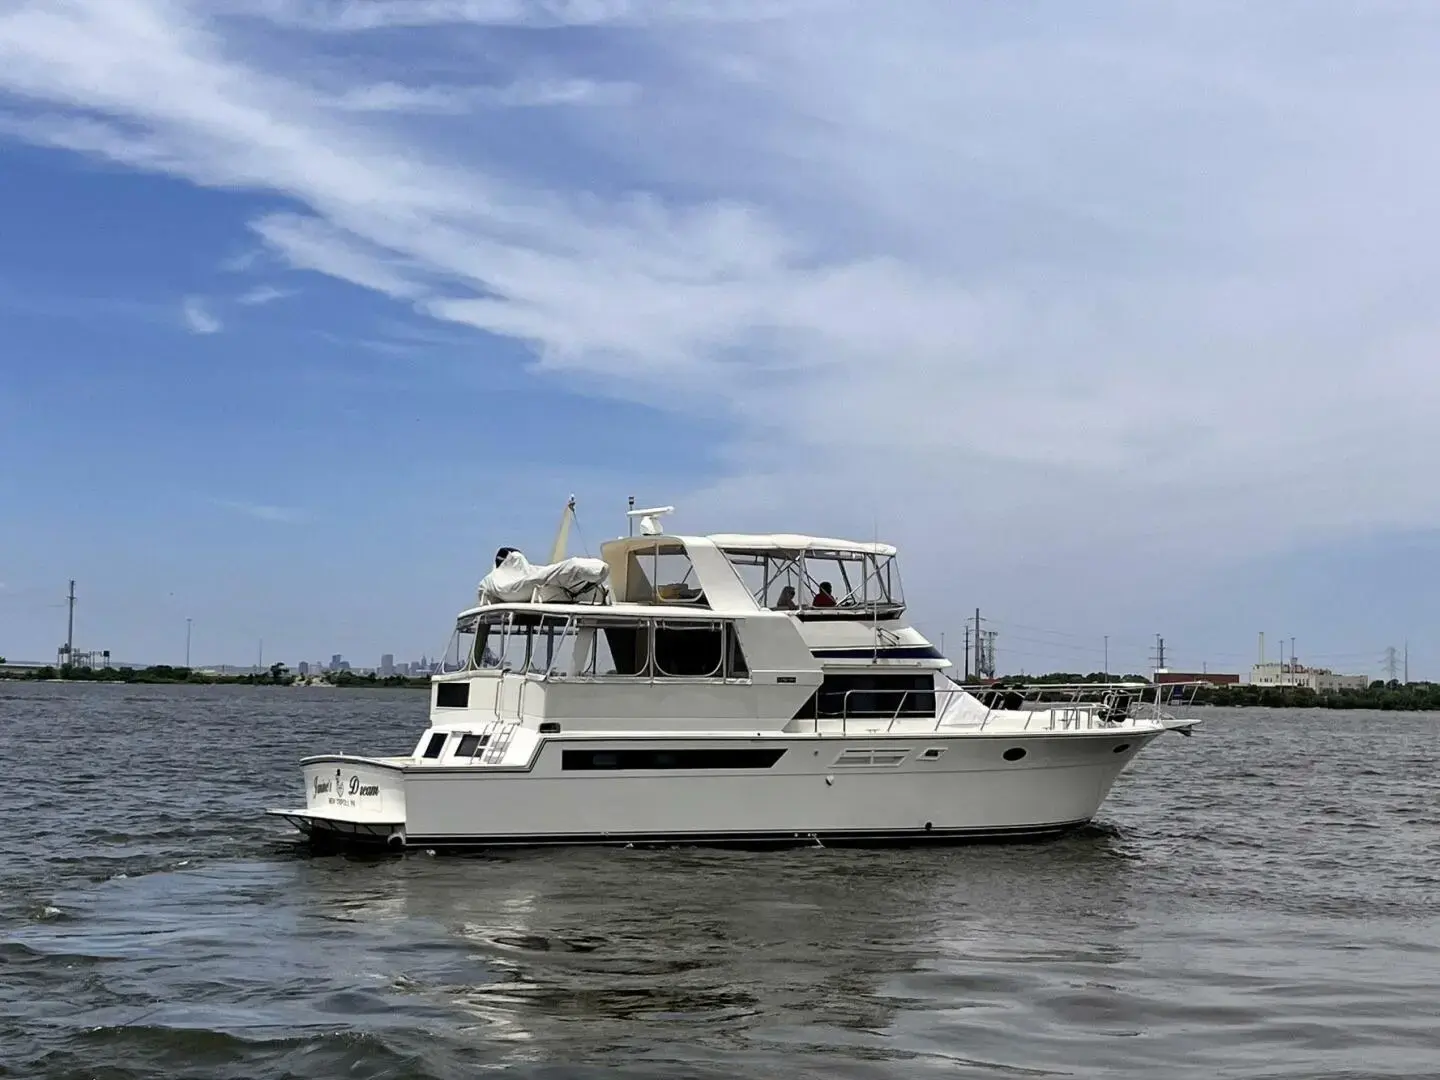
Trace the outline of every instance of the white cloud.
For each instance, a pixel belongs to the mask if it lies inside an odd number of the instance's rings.
[[[261,521],[279,523],[294,523],[303,519],[304,514],[297,509],[279,506],[255,503],[241,500],[211,499],[212,504]]]
[[[397,298],[414,297],[421,293],[421,285],[406,279],[394,265],[394,253],[377,248],[322,220],[290,214],[275,214],[252,222],[252,228],[270,247],[297,269],[311,270]]]
[[[1440,494],[1424,472],[1440,447],[1431,416],[1440,395],[1439,325],[1420,283],[1436,276],[1440,197],[1429,183],[1437,153],[1423,137],[1440,91],[1431,58],[1440,32],[1424,12],[1343,4],[1128,7],[1031,20],[1012,9],[915,0],[901,18],[880,4],[718,4],[408,0],[403,3],[233,2],[224,10],[252,15],[239,35],[177,0],[21,3],[0,17],[0,89],[18,101],[3,124],[11,135],[217,186],[269,191],[301,207],[252,222],[257,235],[288,263],[375,291],[431,316],[527,342],[544,370],[584,378],[585,385],[731,424],[725,475],[688,500],[706,526],[791,526],[855,531],[857,514],[915,548],[926,571],[987,566],[986,583],[1027,580],[1042,603],[1061,554],[1081,560],[1093,582],[1289,545],[1323,532],[1440,525]],[[609,87],[620,72],[633,92],[585,111],[509,111],[495,86]],[[545,35],[507,42],[504,78],[451,78],[486,55],[477,35],[487,26],[564,26],[593,37],[547,51]],[[398,30],[389,65],[326,53],[314,33]],[[441,72],[435,84],[407,88],[389,77],[401,67]]]
[[[259,306],[268,304],[294,295],[294,291],[281,289],[270,285],[260,285],[248,290],[237,297],[236,302],[243,306]]]
[[[195,297],[185,298],[182,308],[182,317],[185,325],[193,334],[208,335],[219,332],[223,327],[221,322],[209,310],[204,301]]]
[[[253,247],[223,259],[220,265],[220,269],[233,273],[244,273],[254,268],[264,253],[260,248]]]
[[[742,22],[776,18],[797,8],[796,0],[230,0],[229,11],[266,17],[279,23],[316,31],[347,32],[462,25],[544,27],[634,25],[670,22]]]
[[[414,87],[388,82],[350,87],[327,100],[330,107],[343,111],[363,113],[408,113],[462,116],[479,108],[496,107],[511,108],[568,105],[620,105],[632,100],[637,90],[633,84],[618,82],[604,83],[586,79],[549,80],[529,79],[498,86],[434,86]]]

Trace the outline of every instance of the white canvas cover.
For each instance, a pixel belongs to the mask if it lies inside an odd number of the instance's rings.
[[[1072,724],[1091,714],[1101,713],[1101,707],[1098,703],[1054,704],[1049,706],[1024,709],[988,708],[980,698],[961,688],[961,684],[947,678],[949,694],[938,718],[937,727],[977,727],[983,724],[1000,726],[1017,725],[1026,728],[1033,726],[1037,729],[1053,723]]]
[[[601,559],[576,557],[545,565],[532,565],[519,550],[513,550],[479,583],[478,600],[480,604],[527,602],[570,602],[583,598],[589,600],[592,589],[601,589],[605,602],[609,601],[607,584],[609,575],[609,566]]]
[[[939,716],[937,726],[954,726],[961,727],[978,726],[996,714],[991,710],[978,698],[961,688],[960,684],[946,678],[950,686],[943,688],[949,691]]]

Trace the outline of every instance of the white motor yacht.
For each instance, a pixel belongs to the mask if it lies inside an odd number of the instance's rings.
[[[272,810],[317,844],[452,848],[561,844],[840,844],[1012,839],[1056,836],[1092,820],[1117,777],[1153,739],[1170,730],[1188,735],[1198,720],[1170,714],[1195,688],[1134,683],[1011,686],[963,685],[950,678],[951,663],[906,620],[896,550],[891,545],[796,535],[669,535],[659,521],[672,507],[631,511],[631,534],[603,544],[600,559],[563,557],[574,501],[570,501],[550,563],[532,566],[521,552],[502,547],[472,606],[459,614],[445,663],[432,680],[428,726],[408,756],[321,755],[302,760],[305,806]]]

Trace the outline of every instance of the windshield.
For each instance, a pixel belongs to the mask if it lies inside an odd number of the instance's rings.
[[[863,552],[805,549],[798,550],[726,551],[727,557],[759,605],[771,609],[811,609],[831,607],[862,608],[891,608],[903,606],[903,596],[895,556]]]

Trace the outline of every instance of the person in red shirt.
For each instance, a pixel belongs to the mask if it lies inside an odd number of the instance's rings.
[[[824,581],[820,583],[819,591],[815,595],[812,601],[813,607],[834,607],[837,603],[832,591],[832,584],[828,581]]]

